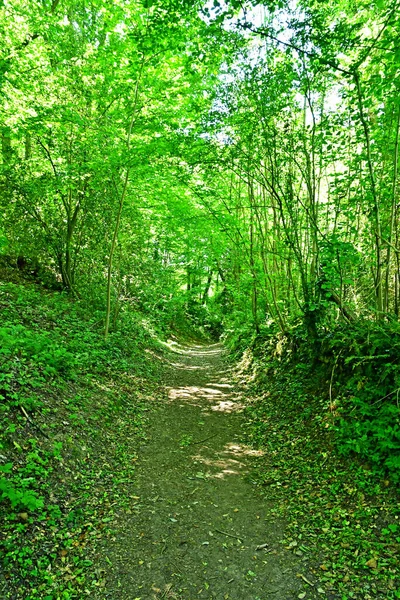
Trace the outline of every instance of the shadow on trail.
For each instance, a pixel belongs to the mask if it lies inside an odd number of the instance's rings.
[[[242,600],[290,600],[297,597],[301,587],[297,573],[301,568],[301,559],[282,547],[283,524],[269,515],[267,502],[256,494],[251,479],[252,460],[262,454],[240,443],[240,428],[244,403],[241,393],[233,384],[219,343],[208,347],[198,345],[174,350],[169,356],[164,385],[165,398],[151,415],[148,444],[143,447],[132,488],[132,503],[126,510],[120,512],[114,542],[107,550],[107,560],[112,564],[104,593],[96,598],[111,598],[115,600],[151,600],[160,598]]]

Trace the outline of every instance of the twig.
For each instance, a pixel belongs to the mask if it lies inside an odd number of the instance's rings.
[[[41,429],[39,425],[38,425],[31,419],[23,405],[19,405],[19,407],[22,413],[25,417],[41,434],[48,439],[50,439],[48,435]]]
[[[265,550],[269,549],[269,544],[265,543],[265,544],[258,545],[256,548],[256,551],[262,550],[265,549]]]
[[[195,445],[200,444],[205,442],[217,436],[218,434],[216,433],[202,440],[195,442],[190,443],[193,445]]]
[[[397,401],[398,399],[400,388],[397,388],[397,389],[389,393],[385,396],[380,398],[370,405],[373,406],[379,402],[383,401],[384,400],[390,396],[394,394],[397,394]]]
[[[221,530],[217,529],[215,529],[216,532],[221,534],[232,538],[235,539],[242,541],[243,538],[240,536],[239,536],[225,532]]]
[[[309,585],[313,587],[314,585],[314,583],[313,583],[306,578],[303,574],[298,573],[297,576],[298,577],[302,579],[304,581]]]

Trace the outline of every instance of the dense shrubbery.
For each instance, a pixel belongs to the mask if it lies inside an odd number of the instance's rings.
[[[398,323],[381,323],[361,322],[355,325],[338,330],[324,339],[323,345],[326,349],[325,357],[329,358],[332,401],[337,420],[338,447],[340,452],[344,454],[355,453],[378,467],[386,470],[395,481],[400,481],[400,407],[399,403],[400,381],[400,328]]]
[[[48,292],[34,285],[21,285],[3,282],[0,286],[0,302],[3,318],[0,334],[0,398],[4,427],[0,437],[0,453],[7,452],[15,426],[12,419],[8,420],[11,411],[20,410],[28,418],[43,408],[43,396],[48,390],[86,374],[91,377],[95,373],[101,373],[111,368],[117,371],[135,367],[137,373],[146,362],[144,347],[151,347],[154,343],[152,336],[140,321],[141,316],[132,314],[129,323],[124,323],[126,330],[112,333],[105,342],[102,333],[102,322],[98,314],[92,315],[82,303],[72,300],[66,295]],[[34,510],[43,506],[43,501],[37,493],[38,482],[48,475],[47,462],[52,462],[54,457],[43,456],[36,450],[28,455],[23,467],[19,467],[10,462],[1,465],[0,500],[8,501],[13,509]],[[42,435],[47,435],[45,431],[40,430]]]
[[[103,315],[80,300],[74,300],[65,293],[52,292],[34,283],[23,281],[17,271],[6,273],[15,283],[0,282],[0,306],[2,317],[0,333],[0,512],[4,535],[0,547],[6,579],[0,578],[0,596],[13,597],[14,589],[22,597],[36,598],[53,597],[73,598],[82,597],[86,580],[96,580],[96,574],[89,574],[90,564],[82,537],[82,524],[104,505],[107,510],[110,494],[118,493],[118,479],[131,481],[125,473],[115,477],[115,489],[111,484],[103,498],[102,483],[104,463],[108,464],[113,476],[125,470],[127,461],[134,469],[134,460],[124,458],[135,454],[136,446],[142,435],[142,407],[138,398],[143,382],[149,381],[156,368],[145,349],[158,349],[153,323],[139,313],[126,313],[119,321],[117,329],[104,340]],[[64,578],[59,546],[73,556],[76,578]],[[87,490],[97,477],[99,482],[89,495]],[[99,533],[106,524],[101,520],[95,523]],[[117,419],[118,428],[112,428]]]
[[[365,598],[386,600],[400,597],[398,586],[398,550],[400,541],[398,521],[398,497],[395,490],[399,472],[386,463],[381,450],[374,450],[380,457],[374,464],[371,454],[376,443],[372,435],[370,445],[356,460],[342,456],[344,447],[358,439],[358,432],[344,430],[345,425],[352,426],[356,421],[366,428],[366,422],[349,410],[345,415],[339,413],[342,407],[340,378],[346,387],[349,374],[328,345],[316,356],[312,356],[310,346],[300,342],[303,335],[299,329],[296,336],[257,337],[252,348],[247,349],[240,364],[240,380],[248,381],[249,402],[245,410],[244,432],[247,443],[263,450],[255,479],[273,512],[285,520],[287,546],[301,551],[307,565],[307,557],[317,556],[312,571],[319,579],[326,594],[333,598]],[[376,406],[371,406],[376,417]],[[331,373],[335,364],[334,379]]]
[[[297,367],[297,375],[306,373],[308,394],[315,394],[323,403],[325,414],[334,425],[337,451],[344,455],[357,455],[380,473],[389,477],[396,482],[400,481],[400,369],[400,326],[396,323],[379,323],[367,321],[336,328],[333,332],[321,334],[317,344],[313,347],[308,340],[306,331],[300,325],[285,335],[267,328],[257,337],[245,324],[232,331],[228,343],[233,353],[240,353],[247,347],[252,347],[256,357],[258,381],[268,388],[268,376],[292,367]],[[304,386],[300,384],[299,394],[304,393]],[[299,398],[299,411],[302,406]]]

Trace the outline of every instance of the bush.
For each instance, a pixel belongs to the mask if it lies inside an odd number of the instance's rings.
[[[329,363],[336,394],[335,404],[338,415],[337,438],[339,452],[346,455],[355,453],[372,464],[376,468],[386,471],[394,481],[400,481],[400,409],[399,404],[400,382],[400,328],[398,323],[384,323],[360,322],[350,327],[340,328],[324,340],[325,353],[330,359]]]

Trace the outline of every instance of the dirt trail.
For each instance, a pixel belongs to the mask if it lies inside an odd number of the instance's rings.
[[[255,452],[240,444],[241,397],[234,387],[219,345],[179,348],[172,356],[165,382],[169,398],[152,412],[148,444],[142,448],[137,468],[131,509],[121,515],[115,540],[107,549],[108,574],[106,586],[98,597],[116,600],[150,600],[159,598],[241,600],[291,600],[297,597],[303,586],[296,573],[301,572],[301,559],[284,548],[281,542],[283,534],[282,525],[268,517],[268,506],[255,492],[250,473]]]

